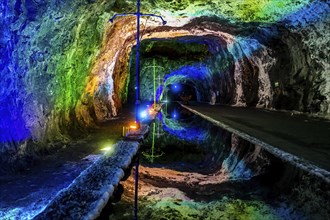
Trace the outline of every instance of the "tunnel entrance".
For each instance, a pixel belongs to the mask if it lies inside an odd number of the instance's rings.
[[[212,56],[208,46],[208,38],[196,36],[188,36],[169,39],[147,39],[141,41],[140,54],[140,96],[140,100],[143,102],[148,102],[153,101],[155,93],[158,98],[166,90],[170,91],[168,95],[175,101],[182,101],[179,95],[191,94],[191,99],[196,101],[196,92],[191,81],[189,81],[189,78],[181,81],[175,80],[177,82],[166,83],[166,77],[176,70],[199,64]],[[133,104],[135,100],[136,78],[135,47],[133,47],[130,53],[129,70],[129,81],[127,87],[127,102]],[[173,87],[178,86],[179,91]]]
[[[163,99],[163,100],[169,102],[182,101],[186,103],[190,101],[196,101],[196,91],[194,87],[187,84],[176,83],[168,85],[164,90]]]

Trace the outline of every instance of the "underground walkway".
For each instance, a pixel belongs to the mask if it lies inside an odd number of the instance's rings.
[[[304,115],[285,112],[272,111],[263,109],[240,107],[234,107],[219,105],[198,104],[194,103],[183,107],[220,126],[249,140],[257,144],[266,145],[271,148],[275,147],[283,151],[296,156],[312,164],[329,172],[330,170],[330,120],[311,117]],[[282,157],[288,157],[286,154]]]
[[[118,117],[100,124],[99,128],[92,129],[89,135],[72,140],[61,147],[46,155],[42,155],[32,163],[20,170],[14,173],[0,174],[0,219],[30,219],[44,209],[46,205],[56,197],[59,191],[67,187],[86,169],[100,159],[105,152],[106,148],[113,145],[122,139],[122,128],[132,121],[134,115],[130,109],[123,109],[122,113],[119,114]],[[62,144],[58,143],[59,147]]]

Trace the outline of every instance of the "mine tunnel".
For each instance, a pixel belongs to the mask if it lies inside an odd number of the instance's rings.
[[[166,87],[163,96],[165,98],[163,98],[165,102],[172,102],[181,101],[187,103],[189,103],[189,101],[197,101],[196,97],[197,97],[195,88],[194,87],[187,84],[183,84],[177,83],[176,84],[172,84]]]
[[[263,1],[217,0],[96,0],[29,1],[7,0],[0,3],[0,219],[238,219],[330,219],[330,162],[330,88],[329,49],[330,3],[322,0],[267,0]]]

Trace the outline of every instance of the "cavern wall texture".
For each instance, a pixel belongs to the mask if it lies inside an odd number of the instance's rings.
[[[193,0],[170,1],[160,0],[142,0],[143,12],[161,14],[169,22],[164,26],[152,19],[142,19],[142,27],[144,47],[142,52],[145,56],[141,63],[141,79],[145,85],[151,84],[148,69],[155,59],[157,64],[166,68],[161,71],[165,86],[174,83],[186,83],[194,87],[199,101],[208,101],[210,88],[219,92],[218,102],[238,106],[252,106],[285,110],[293,110],[326,116],[330,115],[329,18],[329,5],[328,1],[294,0],[290,1],[282,0],[247,1]],[[8,151],[16,152],[28,146],[27,142],[38,142],[37,148],[47,147],[49,142],[65,141],[80,134],[100,121],[116,116],[132,91],[129,85],[134,79],[134,71],[130,70],[134,60],[132,53],[135,43],[135,17],[118,18],[114,24],[107,22],[114,13],[134,12],[135,2],[130,0],[49,0],[45,1],[15,0],[0,0],[0,50],[0,148],[1,154]],[[147,86],[143,89],[142,98],[147,100],[151,97],[143,97],[151,89]],[[156,44],[158,49],[148,54]],[[184,55],[178,45],[187,50]],[[161,43],[167,41],[166,45]]]
[[[1,99],[1,149],[3,150],[15,142],[25,141],[31,139],[37,141],[47,141],[62,140],[72,136],[68,132],[84,125],[82,121],[76,117],[75,110],[76,105],[85,89],[87,78],[102,41],[102,36],[110,14],[106,12],[115,6],[113,2],[101,6],[82,1],[1,1],[1,28],[3,35],[1,35]]]

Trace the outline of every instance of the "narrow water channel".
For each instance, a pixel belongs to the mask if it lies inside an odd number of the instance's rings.
[[[258,146],[248,142],[235,135],[217,127],[193,114],[178,105],[173,104],[164,106],[157,119],[150,127],[151,132],[144,142],[140,158],[139,179],[139,196],[138,219],[323,219],[329,216],[328,195],[322,194],[322,182],[311,176],[275,157]],[[120,201],[112,200],[103,211],[100,219],[133,219],[134,187],[134,167],[130,177],[121,183],[123,191]]]

